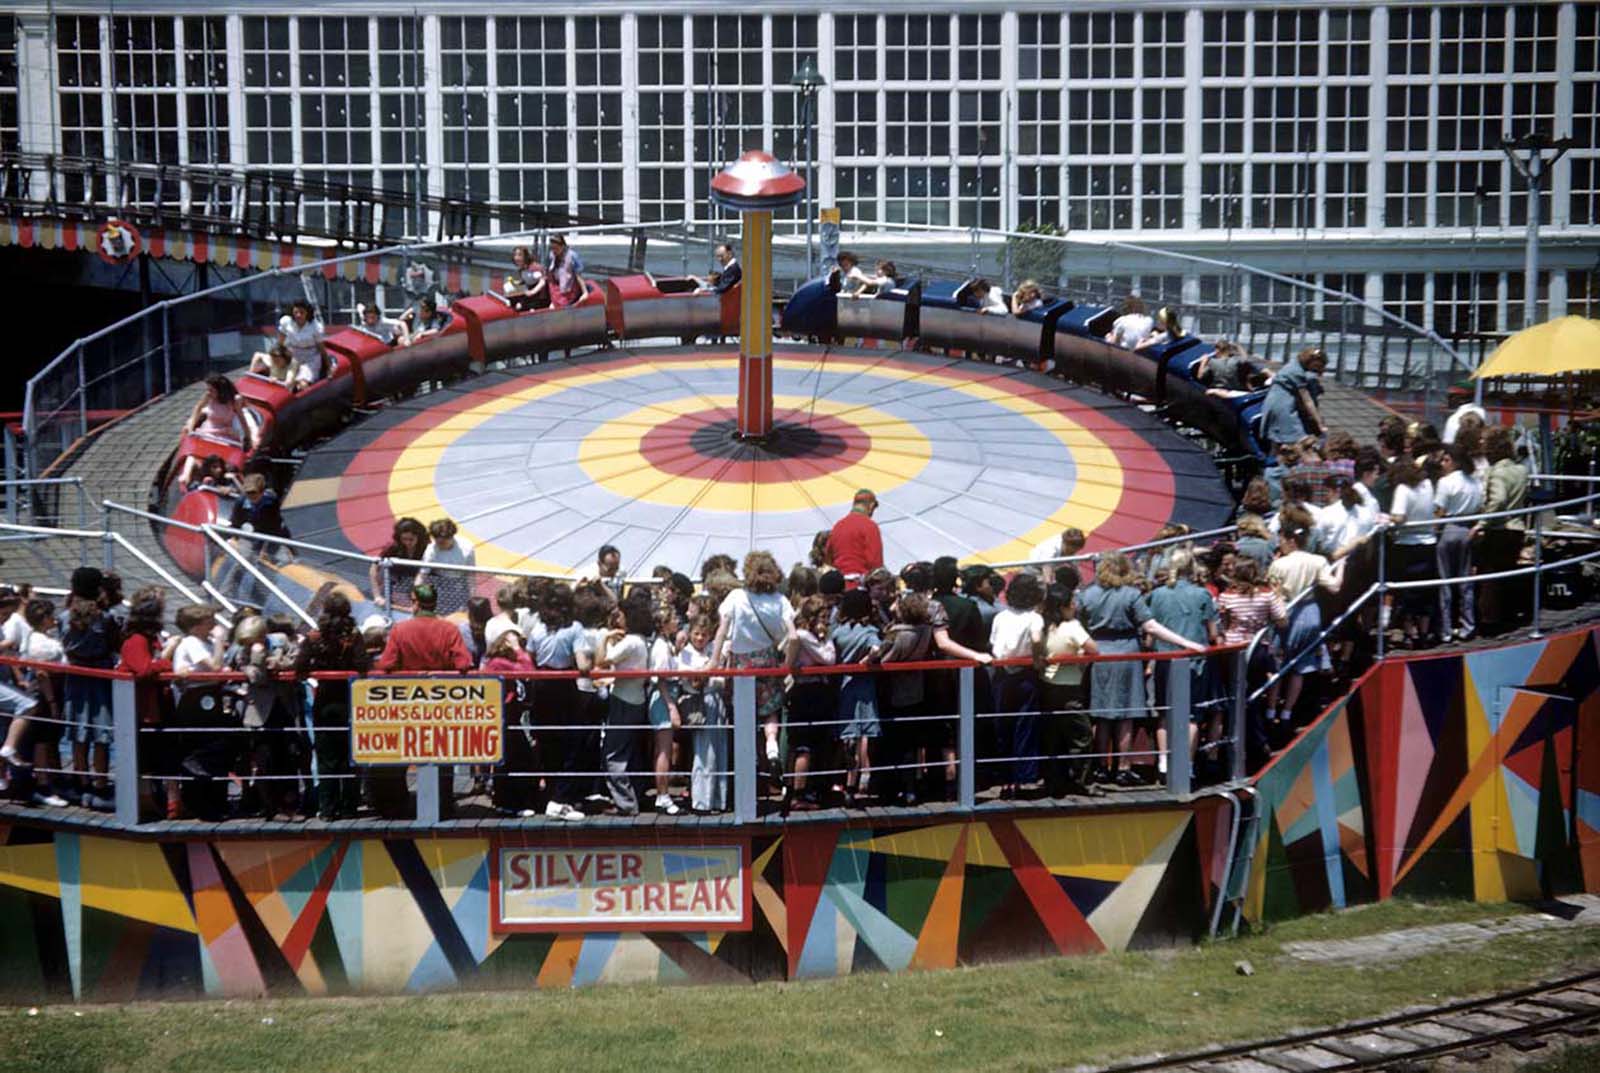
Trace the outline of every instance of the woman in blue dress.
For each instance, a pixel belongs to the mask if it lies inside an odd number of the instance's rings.
[[[1312,347],[1301,351],[1299,355],[1280,369],[1271,382],[1262,409],[1262,434],[1273,445],[1295,443],[1310,433],[1320,437],[1326,431],[1316,404],[1322,390],[1320,379],[1328,361],[1322,348]]]
[[[1190,651],[1203,652],[1205,647],[1187,639],[1155,621],[1139,584],[1140,576],[1128,555],[1116,552],[1100,556],[1094,583],[1077,595],[1080,617],[1102,656],[1139,653],[1141,638],[1150,637]],[[1141,779],[1132,769],[1131,748],[1135,720],[1145,717],[1144,664],[1136,658],[1094,662],[1091,673],[1091,715],[1096,723],[1096,752],[1109,758],[1108,779],[1121,786],[1140,785]]]

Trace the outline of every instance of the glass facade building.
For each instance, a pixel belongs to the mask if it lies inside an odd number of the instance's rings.
[[[1113,3],[883,4],[833,12],[777,3],[760,15],[726,2],[572,4],[572,14],[482,14],[470,4],[324,3],[313,16],[268,0],[204,5],[18,4],[0,18],[0,148],[135,161],[226,165],[497,202],[536,204],[623,221],[709,217],[708,180],[744,148],[763,146],[792,161],[802,158],[801,103],[790,78],[811,57],[826,80],[816,99],[816,202],[880,229],[909,224],[1012,229],[1045,223],[1075,233],[1230,257],[1355,289],[1444,334],[1520,326],[1526,190],[1500,147],[1502,136],[1539,132],[1576,139],[1541,194],[1548,276],[1539,285],[1547,310],[1600,313],[1600,3]],[[1194,301],[1215,297],[1219,278],[1193,273],[1178,283]]]

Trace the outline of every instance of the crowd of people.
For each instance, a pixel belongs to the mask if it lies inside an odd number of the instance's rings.
[[[860,490],[850,513],[817,537],[809,560],[785,572],[768,552],[707,558],[696,581],[667,565],[631,582],[616,547],[602,547],[588,576],[573,582],[526,577],[482,595],[470,546],[449,519],[396,523],[386,584],[376,567],[364,622],[339,590],[318,594],[314,629],[245,607],[224,626],[215,608],[196,604],[169,611],[162,589],[142,589],[124,600],[119,578],[87,566],[76,572],[63,607],[15,588],[0,588],[0,652],[29,662],[6,669],[0,692],[7,792],[38,804],[110,808],[111,681],[68,669],[123,670],[136,677],[141,768],[150,808],[168,815],[354,815],[363,802],[382,816],[408,814],[404,774],[350,767],[348,679],[316,674],[455,670],[505,676],[505,765],[473,774],[471,788],[504,814],[578,820],[595,811],[721,812],[729,808],[734,674],[753,671],[762,787],[785,808],[953,799],[956,793],[960,678],[952,660],[974,667],[975,767],[981,792],[1001,799],[1095,794],[1159,782],[1172,750],[1187,749],[1200,782],[1226,778],[1232,764],[1235,663],[1249,646],[1244,750],[1256,767],[1371,657],[1377,631],[1395,646],[1420,646],[1514,626],[1526,609],[1526,579],[1474,583],[1471,576],[1512,567],[1524,550],[1524,519],[1449,520],[1525,507],[1529,480],[1511,432],[1468,412],[1440,437],[1431,426],[1386,417],[1372,445],[1335,430],[1280,444],[1268,469],[1245,488],[1234,530],[1204,543],[1173,524],[1146,553],[1084,556],[1085,534],[1072,528],[1034,549],[1034,565],[1004,573],[947,557],[887,570],[872,491]],[[1455,584],[1403,590],[1325,630],[1382,571],[1390,581],[1444,578]],[[1174,674],[1188,674],[1189,741],[1166,740]],[[1304,399],[1296,386],[1286,401],[1305,423]],[[572,672],[561,679],[520,677],[533,669]],[[268,493],[254,480],[243,491],[258,503]]]
[[[390,817],[410,809],[403,774],[351,768],[348,679],[318,673],[453,671],[505,676],[505,765],[470,777],[502,813],[575,821],[594,811],[724,812],[729,806],[734,675],[753,671],[762,784],[786,808],[955,799],[961,679],[949,660],[973,666],[977,786],[1000,799],[1095,794],[1159,782],[1173,752],[1187,749],[1199,781],[1225,779],[1240,748],[1255,768],[1371,657],[1374,636],[1405,648],[1473,638],[1484,624],[1511,629],[1526,612],[1526,580],[1472,581],[1515,565],[1526,547],[1523,517],[1472,519],[1527,506],[1529,476],[1513,434],[1467,405],[1439,431],[1389,415],[1369,445],[1326,425],[1318,407],[1326,355],[1310,347],[1274,373],[1227,341],[1200,357],[1196,377],[1216,394],[1264,392],[1261,429],[1272,456],[1244,490],[1234,527],[1205,543],[1173,524],[1145,554],[1086,553],[1086,534],[1071,527],[1035,548],[1030,566],[1005,573],[945,557],[889,571],[869,489],[787,574],[768,552],[707,558],[696,581],[670,565],[630,583],[616,547],[601,547],[592,570],[576,582],[524,578],[503,586],[473,570],[476,552],[451,519],[400,519],[370,572],[369,615],[358,624],[349,595],[324,587],[309,610],[316,628],[245,606],[225,620],[209,605],[169,609],[160,588],[123,595],[116,575],[82,567],[62,607],[19,588],[0,587],[0,654],[27,662],[0,669],[0,778],[10,794],[40,805],[110,809],[111,680],[98,673],[119,669],[136,677],[142,787],[164,815],[294,814],[346,819],[363,804]],[[261,472],[234,472],[214,456],[188,459],[182,482],[235,497],[231,525],[248,533],[286,535],[276,494]],[[583,295],[582,262],[558,235],[545,265],[518,246],[503,295],[521,308],[569,304]],[[289,384],[323,375],[327,355],[312,307],[295,302],[260,370]],[[1104,338],[1140,350],[1183,335],[1178,312],[1128,297]],[[185,431],[249,444],[250,431],[232,383],[213,376]],[[1008,298],[982,279],[963,290],[982,311],[1022,315],[1045,300],[1030,280]],[[839,254],[842,291],[866,296],[901,283],[890,261],[864,273],[853,253]],[[402,345],[441,325],[427,302],[414,317],[389,322],[369,306],[365,327]],[[1381,574],[1390,581],[1446,580],[1451,584],[1399,590],[1327,630]],[[1188,674],[1188,741],[1167,740],[1175,675]],[[718,247],[719,271],[699,282],[714,292],[739,281],[732,248]],[[1240,743],[1229,720],[1241,682],[1251,697]],[[570,678],[522,677],[531,670],[570,672]]]

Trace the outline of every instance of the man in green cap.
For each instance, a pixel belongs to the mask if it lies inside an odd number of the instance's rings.
[[[854,494],[851,512],[832,526],[827,544],[829,560],[844,576],[852,589],[867,573],[884,566],[882,537],[878,526],[871,517],[879,505],[872,490],[862,488]]]

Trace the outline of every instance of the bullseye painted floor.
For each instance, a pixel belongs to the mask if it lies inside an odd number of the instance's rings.
[[[630,572],[663,563],[693,574],[706,554],[767,548],[785,565],[805,559],[814,535],[846,513],[856,488],[875,490],[889,564],[954,554],[969,562],[1024,560],[1036,544],[1073,525],[1089,534],[1091,550],[1148,540],[1168,520],[1205,528],[1225,523],[1233,506],[1208,456],[1138,407],[1022,370],[904,351],[783,346],[775,356],[776,435],[763,446],[732,437],[738,356],[732,348],[615,351],[462,381],[444,390],[391,406],[310,452],[285,507],[296,537],[373,554],[385,546],[395,519],[453,517],[485,566],[565,573],[588,569],[600,544],[617,545]]]

